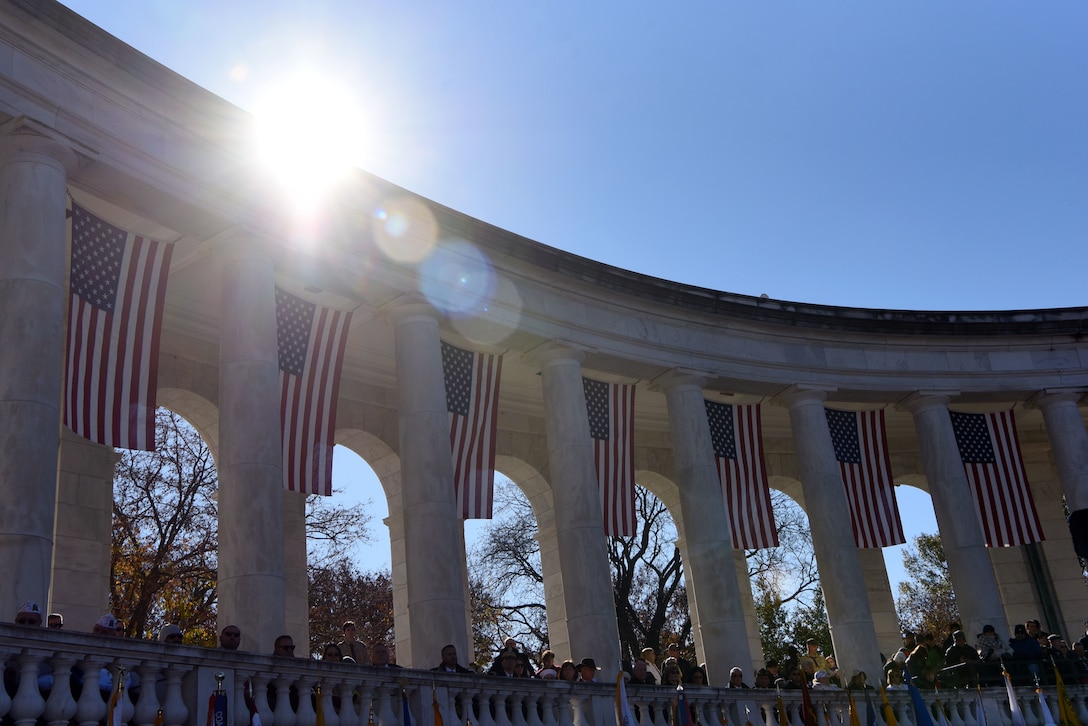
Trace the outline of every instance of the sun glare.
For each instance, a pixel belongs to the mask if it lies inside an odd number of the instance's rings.
[[[315,211],[351,168],[363,163],[367,137],[365,113],[350,89],[323,75],[310,72],[299,72],[269,89],[258,108],[257,115],[256,147],[259,157],[272,177],[283,189],[295,211],[306,216]]]

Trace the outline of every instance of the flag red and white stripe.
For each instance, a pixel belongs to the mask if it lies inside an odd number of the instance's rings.
[[[734,547],[748,549],[775,547],[779,544],[770,498],[770,491],[762,441],[760,408],[759,404],[741,405],[727,404],[704,400],[715,453],[715,461],[730,521]]]
[[[497,433],[498,397],[502,360],[502,355],[480,353],[462,349],[443,341],[442,354],[447,404],[450,420],[450,435],[456,497],[463,519],[488,519],[492,518],[495,472],[495,446]]]
[[[825,409],[827,420],[849,503],[855,541],[859,548],[880,548],[905,543],[905,538],[896,501],[886,438],[884,410],[854,412]]]
[[[953,426],[967,478],[970,483],[988,546],[1015,546],[1042,541],[1044,537],[1027,478],[1019,446],[1014,414],[1011,410],[996,413],[982,414],[950,412]]]
[[[103,445],[149,451],[155,448],[155,420],[158,354],[167,279],[173,245],[131,234],[106,222],[77,205],[72,206],[72,245],[67,329],[65,423],[77,434]]]
[[[281,391],[282,446],[285,486],[288,490],[330,496],[332,492],[332,467],[338,390],[351,313],[320,307],[276,287],[276,311]]]
[[[591,435],[593,442],[596,469],[603,513],[605,534],[609,536],[635,536],[633,431],[635,385],[611,384],[583,378],[583,382]]]

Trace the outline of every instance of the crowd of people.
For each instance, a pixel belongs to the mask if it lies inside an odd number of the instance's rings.
[[[922,689],[995,684],[1008,671],[1016,681],[1028,685],[1046,677],[1054,667],[1070,682],[1088,682],[1088,620],[1084,635],[1070,645],[1060,634],[1044,632],[1038,619],[1015,625],[1012,638],[1003,641],[993,625],[985,625],[971,646],[959,623],[952,623],[940,644],[933,633],[903,633],[903,646],[885,661],[880,684],[890,690],[907,689],[907,680]],[[742,667],[733,667],[722,687],[794,689],[872,688],[864,671],[856,670],[847,677],[839,669],[833,655],[821,654],[816,639],[807,640],[803,653],[791,645],[783,662],[769,658],[748,685]],[[592,658],[556,662],[556,653],[545,649],[537,662],[511,637],[490,663],[461,665],[455,645],[447,643],[439,653],[440,663],[430,670],[464,674],[483,673],[496,677],[529,678],[575,682],[597,682],[600,669]],[[711,685],[705,665],[694,664],[682,655],[679,643],[669,643],[660,661],[652,647],[643,648],[638,657],[622,665],[631,685],[692,686]],[[324,645],[321,660],[332,660],[379,668],[399,668],[387,643],[368,644],[357,638],[357,625],[350,620],[343,623],[341,640]],[[43,614],[37,603],[28,600],[19,608],[14,621],[19,626],[64,629],[64,620],[60,613]],[[124,636],[124,624],[111,614],[105,614],[94,623],[92,634],[113,637]],[[238,651],[242,633],[237,625],[226,625],[219,634],[219,648]],[[271,654],[281,657],[296,657],[292,636],[283,634],[275,639]],[[176,624],[167,624],[158,632],[158,640],[170,644],[183,644],[185,635]]]

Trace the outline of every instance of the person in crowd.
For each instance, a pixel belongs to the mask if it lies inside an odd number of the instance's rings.
[[[541,674],[544,670],[555,670],[555,655],[553,651],[549,650],[545,650],[541,655],[541,666],[536,673],[536,677],[542,677]]]
[[[1017,624],[1014,629],[1013,637],[1009,641],[1010,650],[1012,650],[1014,659],[1026,661],[1034,661],[1039,660],[1042,656],[1042,650],[1037,639],[1029,634],[1026,625],[1021,624]]]
[[[392,661],[390,648],[384,642],[377,642],[370,649],[370,665],[379,668],[384,668],[401,669],[401,666]]]
[[[1012,652],[1008,645],[997,635],[993,625],[986,624],[977,638],[977,652],[981,660],[993,662],[1001,661],[1005,657],[1010,657]]]
[[[689,684],[697,686],[704,686],[708,684],[705,664],[694,666],[691,670]]]
[[[887,690],[907,690],[907,686],[904,679],[903,671],[901,667],[891,668],[887,670]]]
[[[827,671],[833,685],[835,685],[841,688],[842,686],[842,677],[835,658],[833,655],[827,655],[825,660],[827,665],[825,669]]]
[[[586,657],[581,660],[577,668],[580,682],[594,683],[597,682],[597,676],[600,669],[595,663],[594,659]]]
[[[1045,658],[1051,658],[1057,661],[1064,661],[1068,660],[1072,657],[1072,653],[1064,639],[1058,634],[1050,634],[1047,639],[1048,646],[1044,655]]]
[[[561,664],[559,671],[559,680],[570,682],[574,682],[577,681],[577,669],[573,661],[568,659]]]
[[[495,660],[488,672],[491,675],[510,678],[517,677],[516,672],[516,665],[519,663],[517,650],[512,649],[504,649]]]
[[[953,644],[946,650],[944,660],[944,666],[946,667],[958,665],[964,663],[971,663],[979,660],[979,656],[978,651],[967,643],[966,636],[962,630],[957,630],[952,635]]]
[[[224,627],[220,634],[219,639],[220,648],[225,650],[236,651],[239,649],[241,636],[240,628],[235,625],[229,625]]]
[[[663,665],[662,674],[663,678],[662,685],[674,688],[683,684],[682,675],[679,667],[674,660],[671,664],[668,660]]]
[[[430,670],[434,671],[452,673],[470,674],[474,672],[460,665],[458,661],[458,655],[456,647],[452,644],[447,644],[442,648],[440,653],[441,663]]]
[[[929,650],[923,639],[923,644],[919,644],[908,656],[904,665],[910,674],[914,685],[923,690],[933,690],[936,686],[936,670],[929,665]],[[932,643],[932,636],[927,637]]]
[[[355,621],[348,620],[343,623],[342,627],[343,639],[337,644],[340,649],[342,656],[350,657],[355,663],[362,665],[367,665],[371,663],[369,649],[366,643],[357,639],[357,627]]]
[[[179,626],[175,624],[167,624],[160,629],[158,639],[161,642],[169,644],[183,644],[183,634]]]
[[[645,662],[648,673],[654,678],[656,682],[660,683],[662,679],[662,675],[656,663],[656,654],[652,647],[644,647],[639,654]]]
[[[772,658],[765,661],[765,669],[771,677],[771,681],[772,683],[782,676],[782,674],[778,660]]]
[[[775,680],[767,668],[762,668],[757,671],[754,681],[753,687],[761,689],[771,688],[773,685]]]
[[[798,650],[794,645],[788,645],[786,650],[787,656],[781,665],[781,671],[788,675],[795,669],[799,668],[800,658]]]
[[[819,653],[817,640],[813,638],[809,638],[806,642],[806,653],[799,658],[799,665],[802,670],[809,678],[813,677],[816,671],[821,670],[827,671],[827,664],[826,659],[823,655]]]
[[[630,682],[634,685],[654,685],[658,682],[653,675],[649,672],[648,663],[644,659],[640,658],[635,660],[632,665]]]
[[[111,614],[106,614],[98,618],[92,628],[92,634],[108,637],[121,637],[123,631],[118,631],[118,620]]]
[[[551,680],[553,681],[558,679],[558,672],[553,668],[549,668],[539,671],[538,677],[543,680]]]
[[[861,670],[855,670],[848,682],[847,688],[852,691],[865,690],[873,690],[872,686],[867,684],[867,674]]]
[[[820,669],[813,674],[813,678],[811,686],[814,689],[822,689],[826,690],[839,688],[838,686],[832,683],[829,673],[825,670]]]
[[[64,625],[63,620],[63,615],[59,613],[49,613],[47,616],[47,627],[50,629],[63,629]]]
[[[673,642],[668,645],[667,652],[667,658],[675,659],[676,663],[680,670],[684,682],[688,682],[690,678],[690,672],[693,664],[682,655],[678,642]]]
[[[743,670],[739,667],[734,667],[730,670],[729,677],[728,688],[738,688],[747,689],[750,687],[743,681]]]
[[[343,658],[338,644],[334,643],[329,643],[324,646],[321,661],[327,661],[340,662]]]
[[[29,627],[41,627],[42,623],[42,617],[41,610],[37,603],[33,601],[25,601],[18,610],[14,620],[14,624]]]
[[[801,689],[806,687],[807,681],[806,675],[799,666],[788,671],[788,678],[786,679],[789,689]]]
[[[295,646],[293,642],[293,638],[289,635],[281,635],[275,639],[274,644],[273,655],[279,657],[284,657],[295,658]]]
[[[535,674],[527,654],[518,651],[516,658],[514,669],[515,677],[522,678],[535,678]]]

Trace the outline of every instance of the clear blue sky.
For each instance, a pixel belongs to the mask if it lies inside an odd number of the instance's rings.
[[[351,138],[342,142],[359,166],[426,197],[538,241],[611,264],[673,280],[743,294],[836,305],[920,309],[1010,309],[1083,305],[1088,239],[1088,3],[1078,0],[1037,3],[924,0],[781,3],[728,0],[593,2],[550,1],[196,0],[71,0],[65,4],[151,57],[238,105],[260,113],[271,94],[278,117],[296,120],[313,139],[333,133],[321,110],[284,92],[284,84],[301,71],[324,81],[351,110]]]

